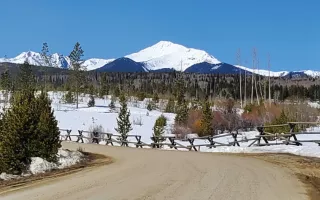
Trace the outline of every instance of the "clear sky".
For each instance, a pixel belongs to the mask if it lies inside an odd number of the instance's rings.
[[[137,51],[152,45],[161,40],[166,40],[181,44],[188,47],[198,48],[206,51],[221,61],[236,65],[236,50],[241,47],[243,65],[250,66],[252,62],[252,50],[254,46],[257,50],[260,61],[260,68],[267,68],[267,56],[270,52],[272,70],[296,70],[309,69],[320,70],[320,0],[186,0],[0,0],[0,56],[14,57],[21,52],[30,50],[40,52],[43,42],[47,42],[52,52],[58,52],[67,56],[78,40],[85,51],[85,58],[117,58]]]

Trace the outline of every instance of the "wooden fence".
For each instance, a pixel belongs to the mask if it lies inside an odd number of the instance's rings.
[[[66,133],[60,136],[61,140],[78,142],[79,143],[85,143],[84,138],[90,143],[95,143],[99,144],[99,142],[104,141],[106,145],[114,145],[115,143],[121,146],[127,147],[131,144],[137,148],[141,148],[145,147],[152,148],[162,148],[166,146],[172,149],[185,149],[191,151],[200,151],[200,147],[215,148],[225,146],[245,146],[249,147],[254,146],[287,145],[295,145],[299,146],[305,143],[317,143],[320,147],[320,132],[307,132],[303,131],[299,132],[295,132],[296,125],[319,125],[319,122],[287,122],[289,123],[278,125],[260,126],[256,128],[259,134],[252,138],[247,138],[240,131],[236,131],[212,136],[196,137],[185,138],[181,139],[174,136],[154,136],[150,137],[151,143],[149,144],[141,141],[141,135],[124,135],[100,132],[92,132],[80,130],[77,130],[77,134],[72,134],[72,129],[60,129],[60,133]],[[286,127],[284,126],[289,126],[290,131],[286,133],[269,133],[265,131],[268,128]],[[298,140],[296,135],[319,135],[319,139],[315,140]],[[217,141],[219,139],[228,137],[228,142],[224,141]],[[196,140],[198,144],[194,144]]]

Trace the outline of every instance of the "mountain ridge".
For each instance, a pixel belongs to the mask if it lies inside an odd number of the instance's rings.
[[[136,52],[117,59],[109,59],[93,58],[85,60],[83,64],[90,72],[92,70],[103,71],[104,68],[107,71],[115,71],[119,70],[123,72],[150,71],[162,72],[179,71],[197,73],[236,73],[243,72],[254,73],[265,76],[281,77],[290,76],[300,76],[304,75],[314,77],[320,77],[320,71],[309,70],[293,71],[283,71],[275,72],[262,69],[256,69],[254,70],[247,67],[237,65],[233,65],[219,61],[218,59],[202,50],[186,47],[182,45],[173,43],[169,41],[160,41],[160,42]],[[46,63],[39,53],[31,51],[21,53],[17,56],[13,58],[0,58],[0,62],[6,62],[20,64],[27,60],[31,65],[42,66],[46,66]],[[54,52],[51,57],[49,66],[54,67],[68,69],[70,68],[70,59],[66,56]],[[130,61],[125,59],[125,58],[130,59]]]

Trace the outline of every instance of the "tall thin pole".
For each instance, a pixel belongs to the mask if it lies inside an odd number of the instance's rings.
[[[268,64],[269,76],[269,84],[268,82],[269,86],[269,106],[271,106],[271,82],[270,81],[271,81],[270,66],[270,53],[268,56]]]
[[[243,108],[242,93],[242,81],[241,72],[241,68],[239,68],[239,72],[240,86],[240,104],[241,108]],[[237,54],[237,63],[240,67],[241,65],[241,50],[239,47]]]

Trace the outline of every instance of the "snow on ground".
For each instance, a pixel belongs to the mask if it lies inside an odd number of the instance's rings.
[[[89,99],[88,96],[86,96],[79,98],[84,102],[80,102],[79,109],[75,109],[75,105],[65,104],[58,103],[62,96],[62,93],[50,93],[54,100],[53,105],[60,129],[72,129],[72,134],[77,135],[77,130],[88,130],[92,124],[101,125],[104,129],[105,132],[113,133],[116,134],[115,128],[117,127],[117,123],[116,119],[118,114],[111,112],[107,106],[110,102],[110,96],[106,99],[100,99],[96,98],[96,107],[88,108],[87,103]],[[241,147],[219,147],[210,149],[205,147],[201,147],[200,151],[209,152],[247,153],[263,153],[261,152],[270,153],[290,153],[303,156],[320,157],[320,147],[315,143],[303,143],[303,146],[278,145],[259,147],[255,146],[249,147],[248,146],[252,141],[240,143]],[[174,121],[175,114],[163,113],[159,111],[154,111],[148,112],[146,108],[147,102],[139,102],[135,107],[133,102],[128,102],[128,107],[131,113],[130,120],[131,122],[141,118],[142,125],[133,125],[133,129],[128,135],[141,135],[141,141],[150,144],[153,131],[152,129],[156,119],[162,114],[168,119],[168,124],[165,135],[170,135]],[[250,131],[248,132],[243,132],[238,135],[238,140],[252,139],[259,134],[257,131]],[[320,140],[320,135],[298,135],[298,140]],[[232,136],[213,139],[218,142],[227,144],[230,142],[234,142]],[[207,140],[195,140],[194,145],[209,143]],[[187,141],[177,141],[178,143],[187,146],[191,144]],[[282,141],[278,140],[270,142],[275,143],[282,144]],[[320,132],[320,128],[316,128],[308,131],[315,131]],[[129,138],[130,141],[135,141],[135,138]],[[74,137],[71,139],[75,140],[78,138]],[[119,103],[115,105],[119,108]],[[170,149],[169,147],[165,147],[166,149]],[[104,142],[99,143],[104,145]]]
[[[83,155],[81,152],[77,151],[72,151],[61,149],[59,149],[58,154],[58,163],[51,163],[41,158],[37,157],[32,157],[31,159],[31,163],[27,171],[27,173],[20,175],[22,176],[14,175],[4,173],[0,173],[0,179],[4,180],[17,179],[23,176],[27,176],[39,174],[54,170],[55,169],[63,169],[69,167],[78,163],[83,159]]]

